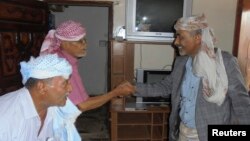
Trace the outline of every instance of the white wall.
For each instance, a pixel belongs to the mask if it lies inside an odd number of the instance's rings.
[[[232,53],[233,45],[234,31],[236,12],[237,4],[237,0],[193,0],[193,14],[196,15],[202,13],[204,13],[207,17],[208,22],[211,28],[212,27],[213,28],[218,41],[217,44],[218,47],[231,53]]]
[[[232,52],[233,42],[234,30],[236,11],[237,0],[193,0],[193,14],[195,15],[204,13],[207,17],[209,25],[213,28],[218,41],[217,46],[224,50],[225,50],[231,53]],[[135,68],[143,67],[150,68],[160,68],[165,65],[173,61],[173,55],[174,51],[171,46],[167,45],[147,45],[143,44],[141,45],[136,45],[135,50]],[[114,31],[117,27],[125,25],[125,0],[119,0],[119,4],[114,6]],[[140,46],[142,46],[143,50],[142,52],[143,56],[143,60],[141,66],[139,62],[141,61],[140,52]]]
[[[167,45],[161,45],[143,44],[136,44],[135,47],[135,59],[134,66],[135,70],[137,68],[158,69],[171,69],[172,64],[174,57],[174,50],[171,46]]]

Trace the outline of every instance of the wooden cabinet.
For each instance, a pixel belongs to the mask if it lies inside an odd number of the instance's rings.
[[[0,1],[0,63],[0,95],[1,95],[19,88],[22,86],[21,80],[20,69],[19,63],[24,60],[28,60],[32,56],[38,56],[40,49],[41,45],[48,30],[48,8],[46,3],[37,1],[30,1],[12,0],[10,1]]]
[[[118,104],[117,105],[113,104],[111,107],[111,141],[167,141],[168,137],[168,119],[170,111],[170,107],[155,107],[149,108],[145,110],[139,111],[141,110],[131,111],[125,111],[123,106]]]

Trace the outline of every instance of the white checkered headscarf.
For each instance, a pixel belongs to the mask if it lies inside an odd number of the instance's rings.
[[[202,31],[201,40],[201,46],[199,51],[194,58],[192,63],[193,73],[197,76],[202,78],[203,88],[203,95],[204,97],[208,102],[215,103],[220,106],[224,101],[228,88],[228,79],[225,68],[221,52],[222,51],[218,48],[216,53],[214,49],[215,43],[215,39],[213,31],[208,25],[206,18],[204,15],[200,15],[202,16],[196,16],[184,18],[179,19],[175,25],[174,27],[176,30],[180,30],[191,31],[200,30]]]
[[[21,68],[20,70],[22,77],[22,83],[25,84],[29,78],[44,79],[51,78],[57,76],[61,76],[65,78],[66,79],[68,79],[72,72],[72,68],[70,64],[64,58],[60,58],[55,54],[49,54],[47,55],[42,55],[36,58],[32,57],[30,59],[28,62],[22,61],[20,64]]]

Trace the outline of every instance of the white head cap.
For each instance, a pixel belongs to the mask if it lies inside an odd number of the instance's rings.
[[[46,55],[42,55],[36,58],[32,57],[31,57],[29,61],[27,62],[24,61],[20,63],[21,67],[20,71],[22,75],[23,79],[22,78],[22,83],[25,84],[29,78],[44,79],[51,78],[57,76],[61,76],[65,78],[66,79],[68,79],[72,72],[72,68],[70,64],[64,58],[60,58],[55,54],[50,54]]]

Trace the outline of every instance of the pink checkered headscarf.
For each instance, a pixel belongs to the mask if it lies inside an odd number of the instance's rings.
[[[57,30],[50,30],[46,36],[41,48],[40,53],[41,54],[49,54],[53,53],[60,48],[61,42],[62,41],[77,41],[84,37],[86,35],[86,31],[84,27],[81,24],[81,23],[70,20],[69,20],[60,24],[56,29]]]

